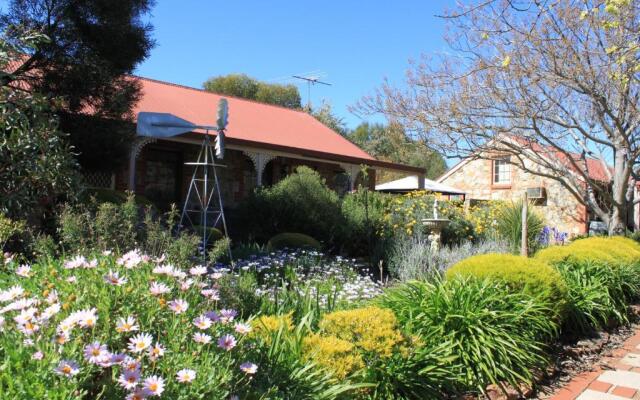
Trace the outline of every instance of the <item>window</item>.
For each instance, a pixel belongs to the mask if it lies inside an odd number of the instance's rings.
[[[511,183],[511,164],[509,164],[509,158],[504,158],[500,159],[493,160],[493,184],[507,184]]]

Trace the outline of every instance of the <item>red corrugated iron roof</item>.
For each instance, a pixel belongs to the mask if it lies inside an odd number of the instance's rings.
[[[229,106],[229,121],[226,132],[230,143],[235,139],[252,143],[263,143],[269,145],[337,155],[364,161],[377,161],[373,157],[345,138],[324,125],[306,112],[286,108],[228,96],[223,96],[203,90],[159,81],[141,77],[133,77],[141,83],[141,95],[140,100],[133,110],[136,115],[140,112],[157,112],[170,113],[198,125],[215,125],[217,105],[220,98],[227,98]]]

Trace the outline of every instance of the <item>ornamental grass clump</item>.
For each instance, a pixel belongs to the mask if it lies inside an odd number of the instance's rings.
[[[449,279],[432,283],[415,281],[387,291],[379,301],[380,305],[394,311],[401,325],[409,332],[419,336],[424,343],[446,343],[446,348],[441,357],[448,360],[447,366],[450,376],[456,377],[454,388],[458,391],[472,391],[484,392],[487,385],[494,384],[506,391],[506,384],[518,389],[522,383],[532,384],[533,370],[547,366],[546,347],[540,338],[554,337],[559,327],[549,315],[554,312],[548,303],[521,291],[508,290],[504,284],[488,278],[482,279],[472,276],[461,276],[456,274]]]
[[[481,279],[486,278],[504,285],[508,290],[516,292],[521,290],[528,294],[548,303],[553,310],[556,318],[561,316],[566,303],[567,289],[561,275],[552,267],[540,261],[525,257],[506,254],[486,254],[470,257],[456,264],[448,270],[446,274],[447,278],[451,278],[457,275],[470,276]]]
[[[576,336],[587,335],[602,329],[615,327],[627,322],[627,303],[625,299],[625,292],[627,288],[627,266],[614,267],[591,261],[586,262],[566,261],[556,266],[568,286],[568,301],[562,327],[563,334]]]

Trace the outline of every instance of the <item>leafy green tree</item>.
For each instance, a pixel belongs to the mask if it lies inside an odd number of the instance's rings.
[[[207,90],[219,94],[233,96],[294,109],[301,109],[301,98],[297,87],[293,85],[285,85],[262,82],[255,79],[244,74],[230,74],[228,75],[214,77],[204,82],[203,87]]]
[[[324,100],[320,108],[316,110],[312,110],[311,113],[315,118],[329,128],[345,137],[349,135],[349,130],[343,118],[340,117],[335,114],[330,103],[325,101]]]
[[[67,137],[58,128],[58,121],[55,111],[55,103],[41,95],[9,86],[0,86],[0,181],[0,214],[4,214],[13,219],[37,222],[59,196],[74,196],[76,184],[77,166],[67,142]],[[17,48],[0,39],[0,70],[5,70],[8,65],[17,61]],[[39,35],[30,35],[20,43],[20,48],[27,48],[42,42],[43,37]]]
[[[20,84],[46,96],[59,98],[64,101],[57,110],[62,128],[71,133],[71,141],[78,153],[83,167],[90,169],[113,169],[127,159],[130,141],[135,137],[130,110],[139,97],[139,84],[127,76],[132,73],[138,63],[147,57],[152,46],[151,27],[143,18],[153,5],[153,0],[122,0],[115,3],[111,0],[12,0],[6,10],[0,17],[0,26],[5,40],[15,46],[22,56],[0,80],[2,86]],[[50,39],[35,48],[21,47],[20,40],[26,30],[45,35]]]
[[[372,124],[365,122],[348,134],[349,139],[358,145],[370,154],[378,159],[425,168],[427,178],[436,178],[446,171],[446,164],[442,155],[428,147],[424,141],[411,139],[406,134],[404,129],[398,124],[383,125],[378,123]],[[380,178],[383,181],[397,178],[396,174],[383,172]]]

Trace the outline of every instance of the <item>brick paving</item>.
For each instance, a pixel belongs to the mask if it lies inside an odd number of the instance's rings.
[[[636,330],[635,335],[625,341],[622,347],[613,352],[611,357],[606,361],[605,365],[611,365],[613,369],[604,369],[597,365],[593,370],[577,375],[566,385],[555,393],[549,400],[626,400],[631,399],[640,400],[640,328]]]

